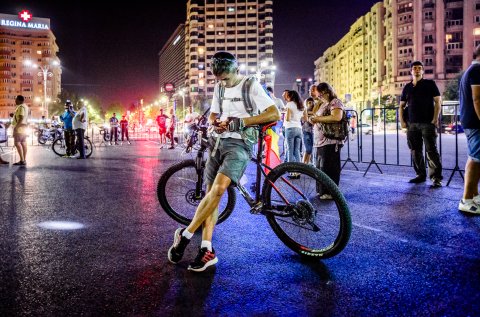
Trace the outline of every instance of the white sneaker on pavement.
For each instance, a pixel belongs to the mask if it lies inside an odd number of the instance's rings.
[[[331,200],[334,198],[329,194],[324,194],[319,197],[321,200]]]
[[[476,203],[475,203],[474,199],[462,199],[460,200],[458,208],[459,210],[467,213],[476,214],[480,215],[480,205],[479,205]]]

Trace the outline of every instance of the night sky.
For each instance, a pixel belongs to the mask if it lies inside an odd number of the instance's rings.
[[[184,23],[186,15],[186,0],[159,1],[155,4],[139,1],[115,4],[99,4],[100,0],[94,1],[18,1],[2,0],[0,4],[0,13],[16,14],[23,9],[27,9],[36,17],[50,18],[51,26],[60,50],[58,55],[61,60],[63,69],[62,88],[85,95],[97,95],[103,103],[120,102],[127,105],[142,97],[148,102],[156,98],[158,91],[158,53],[165,42],[180,23]],[[277,66],[276,89],[282,90],[290,87],[296,77],[313,77],[314,60],[320,56],[326,48],[337,42],[348,30],[351,24],[359,17],[367,12],[376,1],[372,0],[274,0],[274,61]]]

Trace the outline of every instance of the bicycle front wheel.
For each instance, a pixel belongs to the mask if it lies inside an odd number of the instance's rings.
[[[57,139],[53,142],[52,147],[53,152],[57,155],[60,156],[66,155],[66,148],[65,141],[62,137],[61,139]]]
[[[185,160],[167,169],[160,179],[157,186],[157,196],[161,206],[168,215],[176,221],[182,224],[189,225],[201,200],[205,197],[206,189],[206,184],[201,184],[201,192],[197,196],[196,188],[198,179],[198,175],[194,160]],[[232,212],[236,202],[236,197],[234,188],[230,186],[220,201],[218,223],[220,223],[227,219]],[[199,173],[203,173],[203,167]]]
[[[349,208],[343,195],[333,181],[324,173],[318,169],[302,163],[285,163],[279,165],[270,172],[265,180],[262,192],[265,206],[267,220],[275,233],[286,246],[303,256],[322,258],[329,258],[336,255],[342,251],[348,243],[351,232],[351,218]],[[318,182],[332,196],[333,200],[320,200],[317,190]]]

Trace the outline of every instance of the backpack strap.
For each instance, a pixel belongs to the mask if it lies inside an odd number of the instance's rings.
[[[256,79],[254,78],[256,77],[252,76],[247,78],[244,82],[242,86],[242,98],[244,102],[244,105],[245,109],[250,116],[254,116],[254,109],[253,104],[250,97],[250,91],[251,87]]]
[[[219,85],[219,101],[218,99],[220,111],[220,116],[221,116],[223,112],[223,107],[222,109],[223,102],[225,91],[225,87],[221,82]]]

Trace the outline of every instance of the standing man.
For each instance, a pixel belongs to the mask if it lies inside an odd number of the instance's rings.
[[[193,124],[198,117],[200,116],[199,113],[195,112],[192,105],[189,105],[188,110],[188,114],[186,114],[184,121],[184,123],[187,127]]]
[[[78,159],[85,159],[87,158],[85,154],[84,135],[87,128],[88,118],[87,110],[86,109],[85,105],[83,105],[78,111],[75,115],[73,119],[73,128],[75,131],[77,139],[77,148],[79,152],[79,157],[76,158]]]
[[[274,103],[277,107],[280,112],[284,111],[285,106],[282,100],[282,99],[276,97],[274,94],[273,88],[269,86],[267,86],[266,89],[268,94],[274,102]]]
[[[274,94],[273,88],[270,86],[268,86],[266,87],[267,93],[274,102],[274,103],[279,111],[282,113],[285,111],[285,105],[282,100],[281,98],[277,98]],[[283,120],[279,120],[277,123],[276,128],[276,132],[279,133],[283,130]]]
[[[233,54],[226,52],[218,52],[212,58],[212,71],[218,82],[215,86],[211,110],[208,120],[215,130],[212,137],[211,147],[205,170],[205,179],[207,187],[207,193],[200,203],[192,220],[188,227],[184,229],[180,228],[175,231],[173,244],[168,251],[168,258],[170,262],[177,263],[182,259],[185,249],[194,233],[198,228],[202,227],[202,240],[198,255],[193,262],[189,265],[188,269],[197,272],[203,271],[208,267],[217,263],[218,259],[212,246],[213,231],[218,217],[218,206],[221,198],[228,187],[232,183],[238,183],[246,168],[251,156],[251,146],[244,140],[239,132],[245,127],[280,120],[279,111],[260,84],[254,81],[250,90],[250,97],[256,111],[253,117],[249,115],[242,100],[242,88],[246,78],[239,74],[238,62]]]
[[[423,152],[423,144],[424,142],[428,160],[429,176],[432,182],[431,188],[437,188],[442,186],[442,166],[436,143],[437,137],[436,129],[440,126],[439,116],[441,108],[441,98],[439,90],[437,86],[433,80],[423,79],[424,70],[423,65],[420,61],[416,61],[411,64],[412,81],[405,86],[402,92],[401,98],[399,115],[402,128],[408,128],[407,133],[407,138],[413,161],[414,169],[417,176],[409,181],[411,183],[421,183],[426,181],[426,170]],[[409,119],[408,126],[403,116],[403,110],[408,104],[408,115]]]
[[[110,145],[112,145],[112,141],[115,140],[115,145],[118,145],[118,134],[117,136],[118,131],[119,121],[116,117],[116,113],[113,113],[113,114],[109,121],[110,123]]]
[[[122,120],[120,120],[120,124],[122,136],[121,137],[122,144],[123,144],[124,140],[125,135],[128,143],[129,144],[131,144],[129,140],[128,131],[128,122],[125,115],[122,115]]]
[[[464,192],[458,208],[460,211],[480,215],[480,198],[478,188],[480,177],[480,45],[475,48],[474,60],[470,66],[462,76],[459,87],[460,111],[460,119],[467,138],[468,148],[468,159],[465,168],[465,177]]]
[[[27,106],[24,103],[24,98],[22,95],[18,95],[15,100],[17,106],[14,114],[12,123],[13,129],[14,144],[19,155],[19,161],[13,164],[14,165],[26,166],[27,144],[26,140],[27,138],[27,134],[28,110]]]
[[[62,157],[73,157],[75,153],[75,132],[73,129],[72,121],[76,113],[73,108],[73,106],[70,100],[66,100],[64,113],[60,116],[60,120],[64,123],[64,133],[66,149],[66,154]],[[53,126],[53,121],[52,124]]]
[[[171,143],[171,147],[170,145],[169,149],[174,149],[175,147],[174,135],[176,123],[177,119],[176,120],[175,111],[173,107],[170,111],[170,121],[168,129],[168,133],[170,137]]]
[[[160,139],[161,149],[165,143],[166,145],[166,135],[167,129],[166,125],[168,117],[163,113],[163,109],[161,108],[160,107],[160,112],[156,119],[156,123],[157,122]]]

